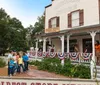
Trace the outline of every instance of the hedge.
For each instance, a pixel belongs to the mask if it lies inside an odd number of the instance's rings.
[[[4,59],[0,58],[0,67],[5,67],[6,65],[6,61],[5,63]]]
[[[90,67],[88,66],[80,65],[76,64],[76,65],[71,64],[70,60],[68,59],[65,60],[65,63],[63,67],[61,64],[61,62],[59,58],[44,58],[41,62],[39,61],[33,61],[29,63],[32,65],[36,65],[40,71],[41,70],[42,70],[50,72],[54,72],[54,73],[63,75],[68,77],[77,78],[81,78],[90,79],[91,75],[90,77]]]

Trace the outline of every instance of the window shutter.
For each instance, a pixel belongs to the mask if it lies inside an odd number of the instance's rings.
[[[79,24],[81,27],[84,23],[84,12],[85,11],[81,10],[79,12]]]
[[[68,15],[68,28],[71,28],[72,26],[72,14],[70,12]]]
[[[56,19],[56,27],[59,27],[60,22],[60,18],[58,16]]]
[[[47,28],[51,28],[51,20],[50,18],[48,23],[49,27]]]

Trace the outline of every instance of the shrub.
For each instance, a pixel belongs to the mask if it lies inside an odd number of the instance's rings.
[[[41,65],[41,61],[35,60],[37,61],[30,61],[29,64],[32,65],[38,66]]]
[[[61,60],[59,58],[55,57],[56,58],[44,58],[41,62],[37,61],[32,61],[31,64],[33,64],[37,66],[38,66],[39,71],[40,70],[43,70],[56,73],[57,74],[61,74],[65,76],[77,78],[90,78],[90,68],[86,66],[82,65],[77,65],[79,64],[74,65],[70,63],[72,62],[68,59],[65,59],[65,63],[63,67],[61,64]]]
[[[50,72],[56,72],[57,70],[58,65],[60,65],[60,60],[57,58],[44,58],[42,62],[41,63],[41,64],[38,68],[41,70],[48,70]]]
[[[72,63],[68,61],[67,63],[66,61],[62,69],[62,74],[66,76],[71,77],[72,76],[72,72],[71,71],[74,66],[75,65],[70,64]]]
[[[5,63],[4,59],[0,58],[0,67],[5,67],[6,65],[6,61]]]
[[[75,69],[73,75],[73,77],[84,78],[91,78],[90,74],[90,70],[89,66],[80,65],[76,65],[78,66],[74,67]]]

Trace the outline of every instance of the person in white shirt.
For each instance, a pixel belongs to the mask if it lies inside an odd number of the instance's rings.
[[[27,52],[26,54],[29,58],[30,55],[28,51]]]
[[[10,58],[13,58],[13,51],[9,51],[11,52],[8,54],[8,62]]]
[[[10,70],[9,63],[10,59],[13,59],[13,51],[10,51],[8,55],[8,77],[10,74]]]

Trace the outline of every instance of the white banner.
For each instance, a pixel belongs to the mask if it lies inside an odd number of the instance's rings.
[[[1,78],[0,81],[0,85],[100,85],[99,81],[100,82],[99,80],[98,82],[95,80],[90,80],[86,79],[88,80],[73,79],[57,79],[49,78],[51,79],[46,78],[48,79],[44,78]]]

